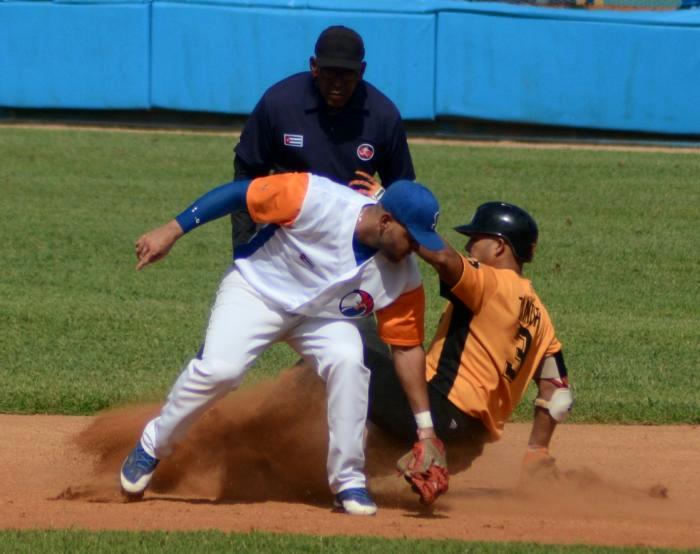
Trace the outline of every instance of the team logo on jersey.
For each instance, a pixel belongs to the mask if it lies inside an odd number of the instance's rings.
[[[368,315],[374,310],[374,301],[372,296],[368,292],[357,289],[345,295],[339,302],[339,309],[342,314],[347,317],[360,317]]]
[[[439,211],[436,211],[434,215],[434,219],[432,224],[431,226],[431,230],[435,230],[436,227],[438,223],[438,220],[440,213]]]
[[[374,156],[375,150],[372,145],[367,143],[362,143],[364,144],[359,145],[356,152],[358,157],[359,158],[364,161],[370,161]]]
[[[303,135],[293,134],[287,134],[286,132],[283,136],[284,144],[286,146],[301,148],[303,147],[304,138]]]

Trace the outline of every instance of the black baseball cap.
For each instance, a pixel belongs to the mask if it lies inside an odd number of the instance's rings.
[[[323,31],[316,42],[315,49],[316,62],[319,67],[333,67],[349,69],[360,72],[365,53],[363,41],[359,34],[350,28],[342,26],[331,26]]]

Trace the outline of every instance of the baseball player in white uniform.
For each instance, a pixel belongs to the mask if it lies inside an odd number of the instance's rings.
[[[363,435],[367,416],[369,372],[363,361],[363,345],[354,321],[376,312],[380,337],[391,346],[397,371],[424,436],[434,436],[424,375],[426,358],[423,349],[424,292],[414,252],[418,244],[432,250],[441,250],[444,244],[435,230],[439,212],[438,202],[429,190],[416,182],[398,181],[388,188],[380,203],[322,177],[306,173],[281,174],[225,184],[205,194],[170,222],[142,236],[136,241],[137,270],[164,257],[181,236],[199,226],[245,207],[255,222],[264,225],[254,238],[236,250],[236,263],[228,269],[219,287],[200,354],[188,363],[174,385],[159,415],[147,424],[138,443],[126,459],[121,470],[121,491],[132,499],[142,497],[161,458],[169,455],[190,424],[217,399],[237,388],[258,356],[274,342],[285,341],[313,366],[326,384],[329,442],[327,465],[329,484],[338,508],[350,514],[372,515],[377,509],[365,487]]]

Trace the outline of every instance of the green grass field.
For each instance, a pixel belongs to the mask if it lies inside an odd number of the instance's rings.
[[[171,218],[199,194],[230,179],[233,138],[220,136],[0,128],[0,183],[4,215],[0,222],[2,275],[0,285],[2,371],[0,375],[0,412],[87,414],[122,403],[163,398],[184,362],[198,349],[217,282],[230,261],[229,222],[224,218],[192,233],[176,246],[169,258],[141,272],[134,271],[133,243],[139,234]],[[693,240],[700,232],[698,214],[700,157],[684,154],[508,149],[445,145],[412,145],[418,177],[434,189],[443,206],[439,228],[456,247],[466,242],[451,227],[467,221],[479,203],[496,198],[524,205],[538,219],[542,233],[535,262],[528,270],[550,311],[564,346],[577,400],[572,422],[700,423],[700,397],[695,389],[700,322],[697,300],[700,263]],[[248,377],[249,383],[274,374],[296,358],[284,344],[265,355]],[[427,337],[431,336],[443,304],[433,272],[424,266],[428,297]],[[530,417],[530,403],[522,403],[516,418]]]
[[[86,414],[121,404],[163,398],[184,363],[198,349],[218,280],[230,262],[229,222],[223,219],[196,231],[178,244],[168,259],[137,274],[132,244],[140,234],[170,219],[198,195],[231,178],[233,138],[221,136],[0,128],[0,193],[4,215],[1,219],[0,336],[0,412]],[[457,248],[466,241],[451,228],[469,220],[478,203],[499,198],[526,207],[540,223],[541,237],[535,263],[527,269],[550,312],[563,344],[577,400],[571,422],[642,423],[700,423],[700,396],[697,392],[697,354],[700,341],[700,313],[696,305],[700,285],[700,258],[697,253],[700,157],[688,154],[518,149],[412,144],[418,178],[433,189],[443,205],[439,229]],[[153,540],[152,551],[171,540],[184,552],[193,536],[55,533],[4,533],[0,539],[12,551],[88,551],[125,551]],[[208,540],[222,542],[211,550],[237,548],[226,541],[260,540],[252,550],[329,551],[361,548],[319,538],[286,540],[281,548],[264,542],[277,540],[266,535],[233,537],[211,535]],[[273,375],[297,358],[285,345],[272,348],[249,374],[247,384]],[[434,274],[424,266],[428,300],[427,335],[430,339],[442,306]],[[469,543],[441,543],[424,551],[470,552]],[[362,550],[401,548],[392,542],[370,541]],[[523,402],[514,417],[518,420],[530,418],[531,402]],[[520,544],[517,552],[542,552],[546,547]],[[585,552],[610,550],[585,548]]]
[[[237,552],[253,553],[264,552],[304,553],[315,552],[326,554],[357,552],[372,554],[398,554],[408,552],[415,554],[429,554],[438,552],[442,554],[496,554],[500,553],[517,554],[656,554],[678,552],[677,550],[650,548],[626,548],[542,545],[531,543],[502,543],[466,542],[451,540],[425,540],[405,539],[385,540],[363,537],[330,537],[264,533],[228,534],[216,531],[188,532],[177,533],[159,532],[136,533],[132,532],[114,532],[92,533],[85,531],[0,531],[0,543],[4,553],[52,554],[58,552],[76,554],[102,552],[117,553],[143,553],[190,554],[194,552],[205,552],[209,554]]]

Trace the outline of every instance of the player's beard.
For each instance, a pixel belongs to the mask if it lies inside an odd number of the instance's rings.
[[[386,241],[384,233],[382,233],[379,238],[379,242],[378,247],[379,251],[390,261],[394,263],[398,263],[402,261],[411,251],[402,252],[404,251],[399,251],[399,249],[395,243],[387,240]]]

